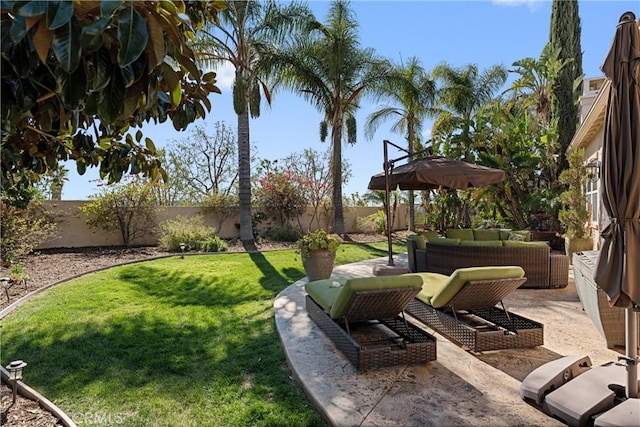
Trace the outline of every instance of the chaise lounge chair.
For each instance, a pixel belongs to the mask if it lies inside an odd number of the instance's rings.
[[[408,305],[405,310],[411,316],[469,350],[477,352],[501,349],[538,346],[543,344],[543,325],[518,315],[509,312],[501,301],[526,281],[523,268],[515,266],[499,267],[477,267],[456,269],[450,276],[434,273],[415,273],[423,278],[423,289]],[[499,302],[503,308],[495,307]]]
[[[318,280],[306,284],[306,308],[309,315],[358,370],[365,370],[403,364],[420,363],[436,359],[436,342],[433,336],[405,320],[403,311],[406,306],[421,290],[422,278],[415,275],[400,275],[362,278]],[[360,329],[368,330],[368,334],[358,332],[359,338],[353,332]],[[376,339],[371,339],[371,335],[376,335]]]

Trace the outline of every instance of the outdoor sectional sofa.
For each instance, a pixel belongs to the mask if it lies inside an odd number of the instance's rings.
[[[519,266],[524,269],[527,279],[522,288],[562,288],[568,285],[569,258],[562,254],[552,254],[549,245],[545,242],[529,242],[530,236],[527,231],[490,230],[456,229],[458,230],[447,230],[447,237],[440,237],[433,233],[409,236],[407,242],[410,272],[431,272],[449,275],[458,268],[489,266]],[[521,236],[523,240],[511,240],[514,235]]]

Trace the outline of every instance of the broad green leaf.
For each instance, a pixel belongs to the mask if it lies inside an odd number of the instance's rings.
[[[45,13],[47,5],[47,2],[43,1],[36,1],[18,2],[14,3],[13,12],[17,15],[24,17],[34,17],[39,16]]]
[[[113,67],[111,64],[109,54],[105,49],[101,49],[92,55],[90,62],[91,66],[89,68],[89,77],[91,85],[91,89],[95,91],[100,91],[104,89],[110,81],[112,73]]]
[[[110,21],[110,19],[102,17],[98,20],[92,24],[84,27],[82,30],[81,39],[82,46],[85,50],[90,51],[95,51],[99,49],[103,44],[103,33],[105,29]]]
[[[123,105],[125,88],[120,72],[117,68],[113,73],[109,84],[103,91],[98,107],[101,118],[105,123],[109,124],[115,122]]]
[[[135,137],[136,141],[139,142],[140,142],[143,136],[142,131],[138,129],[136,132]]]
[[[181,89],[180,80],[177,74],[168,64],[163,64],[164,79],[167,85],[166,88],[170,93],[171,97],[171,102],[173,106],[177,106],[180,102],[181,98]]]
[[[90,116],[92,116],[98,114],[98,92],[91,92],[86,99],[85,104],[84,113]]]
[[[156,148],[153,142],[150,138],[146,137],[145,139],[145,143],[146,147],[149,152],[154,153],[156,152]]]
[[[81,159],[77,159],[76,162],[77,171],[79,175],[84,175],[84,174],[86,171],[86,164]]]
[[[46,16],[47,27],[52,30],[56,29],[67,23],[73,15],[73,3],[69,0],[49,0],[47,3]]]
[[[73,16],[66,24],[55,30],[52,46],[55,55],[62,68],[69,73],[73,73],[80,62],[82,47],[80,42],[81,28],[75,16]]]
[[[120,47],[118,53],[118,62],[121,67],[127,66],[137,59],[147,46],[148,38],[148,34],[146,22],[134,7],[127,7],[118,17],[118,25],[117,35],[120,43]]]
[[[122,0],[102,0],[100,4],[100,12],[102,17],[111,17],[111,16],[122,4]]]
[[[58,72],[56,77],[57,79],[60,95],[64,105],[67,109],[72,110],[77,109],[79,104],[84,100],[87,92],[87,82],[84,67],[80,66],[71,74],[64,72]]]
[[[14,19],[10,29],[10,36],[14,43],[18,43],[25,36],[27,32],[26,23],[26,19],[21,16],[16,16]]]

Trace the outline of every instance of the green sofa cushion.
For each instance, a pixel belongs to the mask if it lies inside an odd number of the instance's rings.
[[[412,273],[419,276],[420,276],[423,283],[422,289],[416,297],[422,301],[429,303],[429,302],[433,297],[435,293],[439,291],[440,288],[446,285],[449,280],[449,276],[442,274],[430,272],[421,272],[419,273]]]
[[[473,232],[475,241],[495,241],[500,240],[500,231],[497,229],[474,229]]]
[[[420,231],[418,234],[424,237],[428,242],[428,240],[441,237],[438,233],[437,231],[431,230],[427,230],[423,231]]]
[[[500,240],[508,240],[510,236],[511,230],[509,229],[500,229],[499,232]]]
[[[468,228],[470,229],[447,229],[446,232],[446,236],[447,238],[464,240],[474,240],[474,236],[473,229]]]
[[[445,307],[467,282],[477,280],[488,280],[510,278],[519,278],[524,277],[525,272],[521,267],[515,266],[505,266],[503,267],[494,266],[490,267],[479,267],[461,268],[454,271],[445,283],[438,277],[431,279],[423,278],[423,285],[421,293],[417,297],[434,308],[441,308]],[[422,295],[432,295],[428,300],[422,299]]]
[[[328,312],[332,319],[340,319],[344,313],[354,293],[361,291],[403,288],[420,288],[423,282],[421,277],[413,274],[403,274],[405,275],[342,279],[328,279],[311,282],[305,285],[305,289],[310,296],[324,309]],[[340,283],[340,287],[332,287],[334,282]]]
[[[428,244],[441,245],[460,245],[461,241],[460,239],[446,238],[444,238],[440,237],[442,238],[433,239],[429,240]]]
[[[426,249],[426,240],[424,236],[418,234],[416,235],[411,235],[407,237],[407,240],[411,240],[415,242],[416,246],[416,249]]]
[[[461,242],[461,246],[474,246],[495,247],[499,247],[503,246],[503,242],[500,240],[480,240],[472,241],[462,240]]]
[[[547,247],[549,246],[548,242],[544,241],[519,241],[507,240],[502,242],[505,247]]]

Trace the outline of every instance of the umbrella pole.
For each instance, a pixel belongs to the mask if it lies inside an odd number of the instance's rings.
[[[627,386],[627,398],[638,398],[638,316],[639,312],[632,309],[625,309],[626,352],[626,357],[624,357],[627,365],[627,373],[628,377]]]
[[[385,210],[387,229],[388,251],[388,266],[394,266],[393,252],[391,232],[390,202],[390,193],[389,172],[388,149],[387,141],[385,140],[383,144],[384,148],[384,162],[385,184]]]

